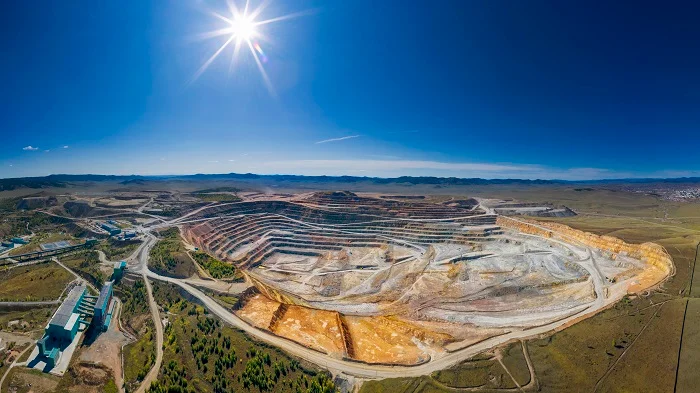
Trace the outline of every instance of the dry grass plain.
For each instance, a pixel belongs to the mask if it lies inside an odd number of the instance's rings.
[[[0,301],[34,301],[55,300],[62,294],[68,283],[74,279],[72,275],[64,269],[52,262],[47,262],[33,265],[17,267],[0,272]]]

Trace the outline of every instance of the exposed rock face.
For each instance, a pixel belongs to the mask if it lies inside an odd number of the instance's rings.
[[[546,222],[535,222],[523,220],[515,220],[507,217],[499,216],[496,223],[501,227],[515,229],[521,232],[550,238],[553,237],[559,237],[569,240],[575,240],[588,246],[613,253],[613,260],[618,254],[626,255],[644,262],[664,271],[666,275],[673,269],[673,263],[671,257],[663,247],[657,244],[649,242],[640,244],[629,244],[620,239],[614,237],[602,235],[597,235],[572,228],[562,224]]]
[[[27,210],[50,207],[50,206],[54,206],[58,203],[56,197],[51,196],[49,197],[28,197],[24,198],[18,203],[17,208]]]
[[[502,215],[511,216],[521,216],[544,217],[569,217],[577,215],[573,210],[565,206],[555,206],[546,204],[530,203],[506,203],[495,206],[494,207],[495,212]]]

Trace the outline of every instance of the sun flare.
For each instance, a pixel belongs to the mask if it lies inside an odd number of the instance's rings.
[[[234,19],[231,24],[231,30],[232,36],[236,38],[236,39],[249,40],[253,38],[257,35],[256,25],[250,17],[242,15],[236,15]]]
[[[263,1],[255,8],[251,10],[249,0],[246,0],[244,7],[238,8],[234,0],[227,0],[228,11],[225,15],[212,11],[211,15],[226,24],[227,26],[201,34],[197,37],[201,39],[222,38],[227,39],[216,51],[197,71],[192,78],[191,83],[199,78],[222,52],[233,43],[229,72],[232,72],[239,59],[241,47],[247,47],[266,86],[271,95],[275,96],[275,91],[264,67],[268,59],[260,44],[260,40],[269,42],[270,38],[264,35],[260,26],[271,24],[309,14],[310,11],[298,12],[265,19],[259,18],[270,1]]]

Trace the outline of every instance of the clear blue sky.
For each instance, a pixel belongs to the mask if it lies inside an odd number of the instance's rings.
[[[370,1],[272,0],[260,18],[310,10],[308,15],[260,27],[270,40],[259,42],[269,60],[264,65],[276,93],[269,94],[249,52],[244,49],[232,74],[228,74],[232,48],[227,48],[198,79],[190,83],[194,74],[228,37],[200,41],[196,35],[226,26],[207,11],[228,12],[225,0],[131,0],[103,2],[77,1],[8,2],[1,13],[0,110],[0,177],[44,175],[51,173],[174,174],[235,172],[386,176],[415,175],[581,179],[644,176],[700,175],[700,31],[698,3],[664,2],[646,6],[642,2],[604,1]]]

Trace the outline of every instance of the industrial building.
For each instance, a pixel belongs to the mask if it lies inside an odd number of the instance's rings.
[[[21,237],[14,237],[10,240],[14,243],[17,244],[28,244],[29,242],[29,241]]]
[[[108,232],[111,236],[117,235],[117,234],[121,233],[121,229],[118,227],[114,225],[107,222],[101,224],[101,228]]]
[[[74,339],[79,327],[79,321],[81,314],[90,314],[83,301],[86,300],[87,291],[85,285],[78,285],[71,290],[66,298],[58,309],[54,314],[46,328],[46,335],[59,340],[71,341]]]
[[[111,309],[113,309],[112,301],[113,289],[113,281],[107,281],[102,287],[100,293],[94,306],[94,312],[93,323],[102,330],[106,330],[108,327],[111,320]]]
[[[46,361],[49,366],[54,367],[59,358],[61,350],[66,347],[73,341],[80,330],[81,324],[87,326],[90,324],[84,319],[92,315],[92,303],[96,297],[87,295],[87,288],[83,285],[78,285],[71,289],[69,293],[52,317],[45,329],[45,335],[36,343],[40,354]]]
[[[122,278],[127,265],[126,261],[121,261],[119,262],[115,262],[114,265],[113,269],[112,280],[116,281]]]

